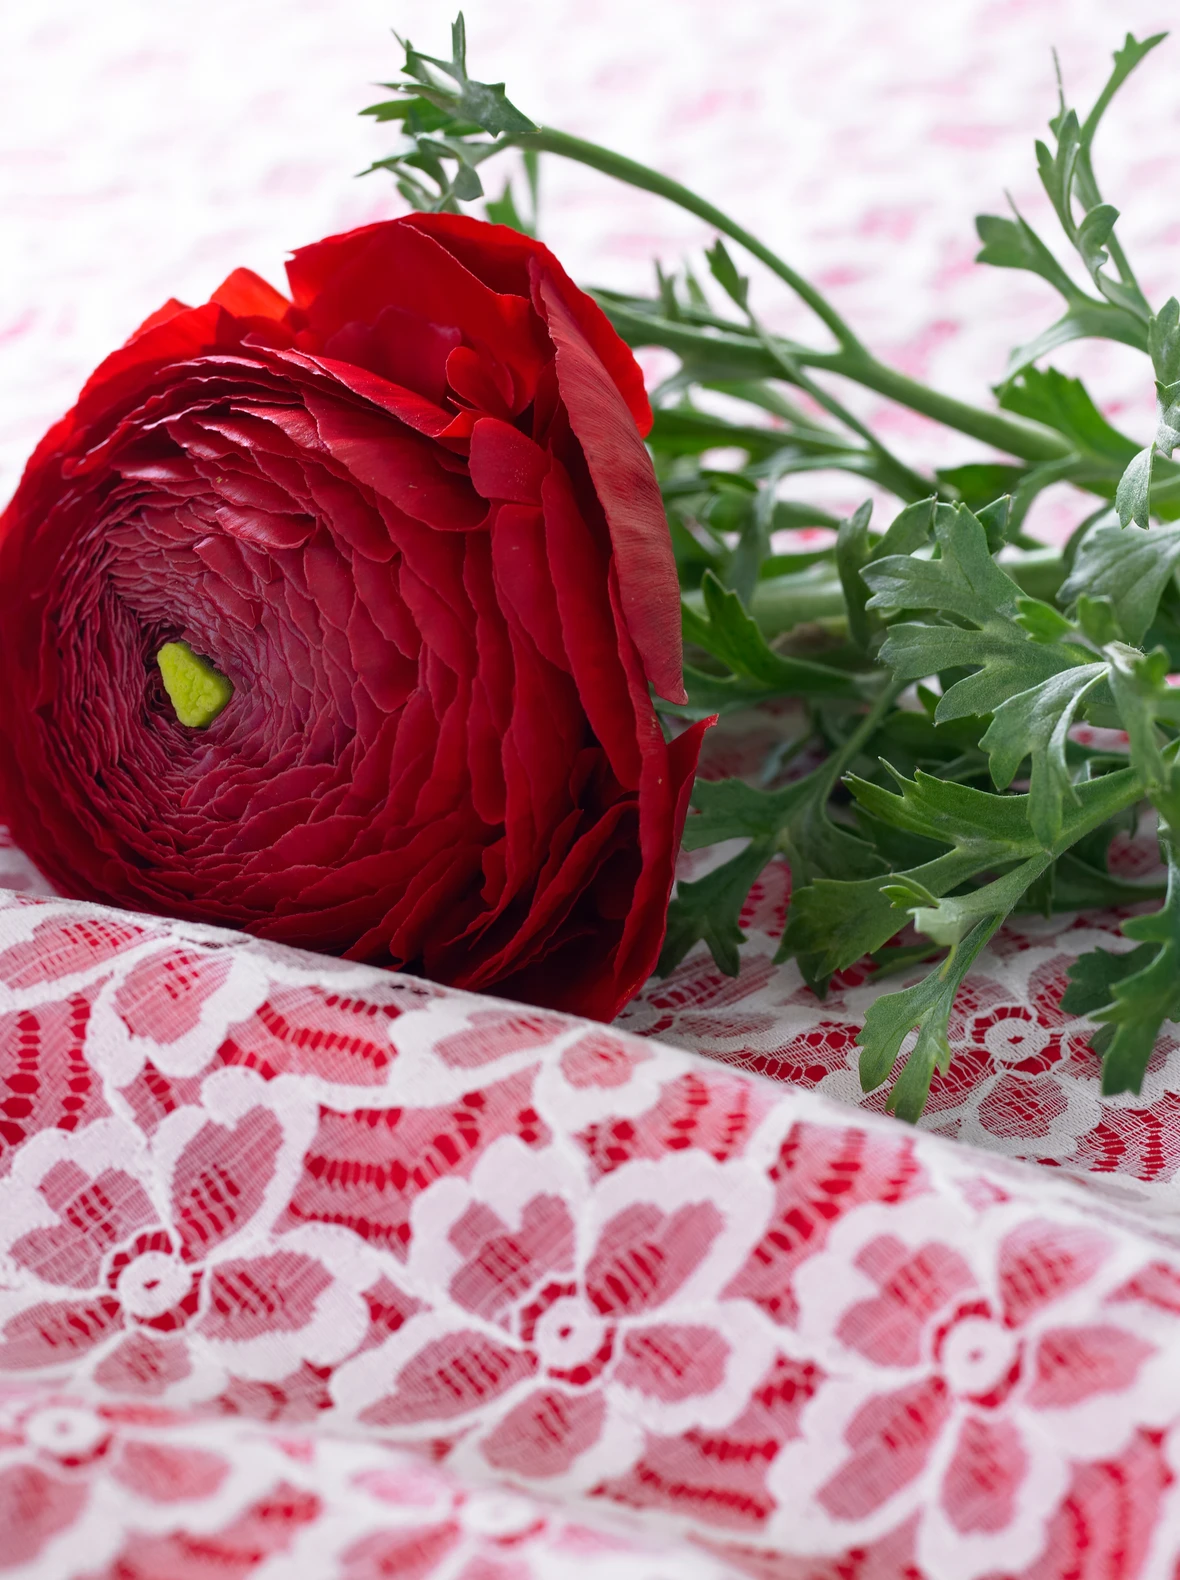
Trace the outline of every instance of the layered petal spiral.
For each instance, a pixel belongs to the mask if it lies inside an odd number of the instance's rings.
[[[666,742],[650,697],[682,698],[678,586],[658,488],[642,438],[651,417],[638,367],[601,312],[536,241],[462,216],[416,215],[331,238],[297,252],[288,267],[291,300],[239,270],[200,308],[170,302],[97,369],[73,410],[42,440],[0,525],[0,814],[32,858],[65,894],[243,929],[256,935],[603,1018],[612,1017],[653,969],[702,727]]]

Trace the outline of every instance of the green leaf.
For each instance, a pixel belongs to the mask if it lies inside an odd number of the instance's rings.
[[[705,254],[711,273],[729,297],[744,311],[748,311],[749,279],[739,273],[721,238],[717,236],[713,245]]]
[[[1166,684],[1170,662],[1166,650],[1161,647],[1146,655],[1133,648],[1117,643],[1108,645],[1107,652],[1111,660],[1109,682],[1118,715],[1128,737],[1132,766],[1141,778],[1146,793],[1161,816],[1163,827],[1180,831],[1180,770],[1177,766],[1177,739],[1162,747],[1155,721],[1162,716],[1174,727],[1180,714],[1180,696]]]
[[[849,773],[843,781],[859,805],[880,820],[898,828],[979,855],[985,862],[1034,854],[1037,845],[1029,824],[1027,796],[1002,796],[918,771],[911,780],[905,778],[885,763],[900,789],[897,793]]]
[[[1062,911],[1120,907],[1163,898],[1163,887],[1157,882],[1146,880],[1123,880],[1081,858],[1072,850],[1058,858],[1052,871],[1052,909]]]
[[[1031,825],[1029,795],[999,795],[918,772],[911,781],[891,770],[900,794],[850,774],[843,780],[857,802],[875,817],[914,834],[933,839],[980,858],[984,867],[1037,855],[1040,843]],[[1066,808],[1063,828],[1053,848],[1057,855],[1142,798],[1142,779],[1131,767],[1080,782]]]
[[[1044,848],[1051,848],[1061,833],[1064,820],[1064,804],[1067,799],[1076,803],[1077,795],[1066,759],[1067,736],[1083,696],[1107,675],[1107,664],[1101,661],[1070,669],[1008,699],[995,710],[992,722],[980,743],[989,754],[993,779],[999,789],[1006,789],[1026,755],[1032,757],[1028,815],[1033,831]]]
[[[945,854],[897,875],[890,882],[908,878],[938,898],[973,878],[1009,861],[1040,857],[1040,843],[1030,824],[1028,795],[997,795],[919,772],[910,781],[895,773],[900,792],[896,794],[850,773],[844,781],[858,803],[874,817],[907,832],[954,847]],[[793,897],[781,953],[809,959],[816,976],[829,975],[880,949],[899,929],[899,917],[878,878],[857,881],[817,880]],[[1129,768],[1076,785],[1076,802],[1067,803],[1063,828],[1054,848],[1054,855],[1062,852],[1142,797],[1142,780]]]
[[[407,43],[405,72],[424,85],[423,96],[447,109],[447,103],[437,96],[436,79],[422,69],[427,64],[438,68],[458,85],[456,110],[461,118],[475,123],[484,130],[493,134],[516,135],[536,130],[535,124],[507,100],[504,83],[485,84],[467,76],[465,20],[461,11],[452,25],[452,57],[449,62],[420,54]]]
[[[1004,919],[1001,913],[980,920],[940,966],[919,982],[896,993],[881,996],[870,1005],[857,1040],[861,1048],[860,1077],[863,1090],[870,1091],[881,1085],[893,1070],[906,1036],[916,1028],[917,1040],[890,1095],[886,1108],[900,1117],[915,1123],[924,1108],[935,1068],[945,1072],[952,1056],[948,1039],[948,1024],[956,993],[972,963]]]
[[[1129,641],[1139,644],[1154,620],[1162,593],[1180,564],[1180,527],[1156,527],[1150,530],[1131,525],[1125,527],[1095,526],[1078,546],[1071,573],[1059,592],[1060,602],[1066,607],[1085,596],[1109,599],[1120,627]]]
[[[1101,1035],[1103,1059],[1103,1095],[1140,1091],[1146,1069],[1164,1021],[1180,1015],[1180,873],[1170,843],[1166,844],[1169,888],[1162,908],[1151,915],[1134,917],[1123,923],[1122,932],[1142,945],[1130,955],[1095,961],[1089,955],[1076,977],[1077,992],[1071,1001],[1088,1003],[1085,1013],[1104,1028],[1113,1028],[1113,1034]],[[1093,1000],[1102,989],[1104,975],[1109,983],[1109,999],[1100,1007],[1093,1007]]]
[[[521,217],[516,207],[511,182],[505,184],[499,199],[489,199],[486,204],[487,218],[493,223],[505,225],[525,235],[534,235],[533,229]]]
[[[899,512],[874,550],[872,558],[876,560],[893,556],[908,556],[926,545],[934,526],[937,503],[936,495],[931,496],[908,505]]]
[[[1126,344],[1145,352],[1147,348],[1147,328],[1139,319],[1108,303],[1086,300],[1077,303],[1060,319],[1031,341],[1012,350],[1004,379],[1010,380],[1023,369],[1053,351],[1078,339],[1095,338],[1106,339]]]
[[[1084,149],[1089,150],[1100,121],[1115,94],[1132,72],[1152,50],[1156,48],[1167,36],[1166,32],[1157,33],[1142,41],[1137,41],[1129,31],[1123,45],[1113,55],[1114,66],[1110,76],[1080,131],[1080,140]]]
[[[992,916],[1006,916],[1050,864],[1052,858],[1045,853],[1031,858],[1009,873],[981,887],[952,898],[936,898],[908,874],[901,874],[893,883],[883,885],[882,892],[888,896],[895,907],[908,913],[916,930],[943,947],[954,948],[981,919]]]
[[[1042,370],[1028,367],[999,388],[999,402],[1001,407],[1053,428],[1064,435],[1077,450],[1109,460],[1123,468],[1134,457],[1137,447],[1134,441],[1116,430],[1100,413],[1080,380],[1066,376],[1053,367]]]
[[[684,682],[689,700],[687,704],[670,704],[661,698],[656,702],[660,712],[676,717],[694,720],[705,718],[715,713],[724,716],[756,706],[778,696],[808,696],[809,677],[805,672],[797,676],[794,681],[779,688],[732,674],[722,676],[707,673],[687,663],[683,667]]]
[[[872,501],[868,500],[861,505],[852,516],[841,522],[838,530],[836,550],[836,564],[844,593],[850,636],[861,652],[867,651],[874,626],[865,610],[869,594],[861,572],[871,558],[872,550],[868,529],[872,511]]]
[[[976,256],[976,261],[994,266],[1020,269],[1036,273],[1048,281],[1070,302],[1083,297],[1083,293],[1037,234],[1018,213],[1013,220],[991,215],[977,215],[975,223],[983,247]]]
[[[1153,316],[1148,326],[1147,349],[1152,359],[1157,381],[1162,384],[1169,385],[1180,379],[1180,302],[1173,296],[1161,308],[1158,314]]]
[[[696,810],[686,820],[682,844],[686,850],[694,850],[735,837],[773,839],[790,818],[815,791],[811,777],[772,792],[757,790],[738,778],[714,781],[698,779],[693,787],[691,803]]]
[[[1041,835],[1051,840],[1058,825],[1057,805],[1064,789],[1057,770],[1064,767],[1064,740],[1080,696],[1104,674],[1104,665],[1091,665],[1082,679],[1056,680],[1056,676],[1084,668],[1094,657],[1086,648],[1057,640],[1074,629],[1046,605],[1027,599],[990,556],[984,526],[962,506],[938,508],[935,530],[940,558],[890,557],[872,564],[861,573],[875,592],[867,607],[888,614],[921,608],[971,621],[978,629],[973,632],[956,625],[908,622],[891,627],[880,654],[899,680],[915,680],[969,667],[977,671],[949,684],[934,713],[938,723],[972,715],[998,715],[981,745],[994,752],[993,775],[998,785],[1009,784],[1017,766],[1008,762],[1015,745],[1036,751],[1035,824]]]
[[[724,588],[712,571],[706,571],[701,583],[705,610],[704,619],[685,603],[682,608],[684,638],[711,653],[738,676],[761,684],[764,693],[830,697],[859,698],[863,693],[854,676],[813,661],[786,657],[770,649],[755,621],[745,610],[737,593]]]
[[[1060,1001],[1060,1010],[1069,1015],[1088,1016],[1112,1003],[1114,986],[1126,978],[1136,974],[1155,957],[1156,951],[1150,943],[1143,943],[1126,952],[1116,953],[1098,947],[1078,957],[1069,968],[1067,987]]]
[[[1005,494],[973,512],[984,528],[989,548],[994,555],[1013,537],[1020,524],[1014,512],[1014,501],[1010,495]]]
[[[953,489],[967,509],[979,515],[985,507],[1004,494],[1010,494],[1018,487],[1028,468],[1023,466],[1008,466],[998,461],[971,461],[965,466],[949,466],[941,468],[936,474],[938,481]]]
[[[859,879],[818,878],[792,895],[787,924],[776,960],[795,956],[809,981],[821,981],[885,946],[903,923],[877,875]],[[955,850],[892,877],[892,883],[903,877],[911,879],[936,896],[952,890],[988,868],[994,859],[973,850]]]
[[[1115,506],[1121,525],[1125,528],[1132,522],[1140,528],[1145,528],[1149,525],[1150,513],[1150,486],[1155,448],[1154,441],[1136,455],[1127,466],[1119,483],[1115,497]]]
[[[1021,590],[996,564],[990,553],[985,530],[975,516],[962,505],[938,505],[935,515],[935,537],[942,557],[928,560],[911,555],[894,554],[877,559],[861,573],[874,593],[867,606],[887,617],[905,610],[931,610],[957,615],[983,627],[998,616],[1014,619]]]
[[[669,906],[666,934],[657,969],[659,975],[668,975],[698,941],[706,942],[719,969],[727,975],[737,977],[740,967],[739,946],[745,938],[738,924],[741,911],[752,884],[773,853],[771,842],[753,841],[744,851],[697,881],[678,883],[676,893]]]
[[[980,631],[969,631],[950,626],[907,623],[892,626],[879,655],[899,680],[915,680],[969,666],[979,666],[976,672],[949,685],[938,703],[935,716],[939,724],[963,717],[990,715],[1010,697],[1043,682],[1080,662],[1074,652],[1062,646],[1051,647],[1035,642],[1013,622],[996,622]]]

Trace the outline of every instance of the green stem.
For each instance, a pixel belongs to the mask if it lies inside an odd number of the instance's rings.
[[[565,157],[668,200],[709,223],[761,261],[805,302],[834,335],[841,349],[835,353],[790,353],[800,365],[825,366],[943,423],[1025,459],[1050,459],[1070,453],[1068,443],[1050,430],[1004,413],[988,412],[939,393],[874,359],[841,315],[809,281],[724,212],[682,184],[612,150],[552,128],[542,127],[535,132],[504,139],[503,145]]]
[[[922,478],[892,453],[875,434],[840,402],[813,381],[783,346],[765,331],[749,311],[749,321],[760,342],[780,366],[782,376],[810,395],[824,409],[863,439],[877,456],[889,481],[884,484],[901,498],[911,501],[926,497],[933,486],[931,480]]]
[[[784,343],[787,353],[799,366],[826,370],[849,379],[956,430],[1021,459],[1039,461],[1064,458],[1073,452],[1068,440],[1050,428],[1011,413],[981,409],[933,389],[878,361],[863,347],[826,353],[792,343]],[[687,324],[636,310],[605,292],[597,298],[621,336],[632,346],[657,345],[670,349],[690,365],[697,364],[705,381],[782,377],[778,362],[756,340],[740,333],[706,332]]]
[[[1020,458],[1033,461],[1063,458],[1073,453],[1069,441],[1052,429],[1005,412],[983,410],[933,389],[878,361],[868,353],[808,353],[796,359],[813,367],[830,369],[945,425]]]
[[[905,682],[890,680],[882,689],[858,725],[821,766],[817,771],[819,783],[825,786],[824,796],[829,795],[843,774],[876,731],[906,686]]]
[[[794,290],[830,330],[844,349],[865,351],[857,335],[826,298],[798,272],[718,208],[678,182],[605,147],[551,128],[543,127],[534,132],[506,138],[502,145],[555,154],[576,161],[638,188],[663,197],[700,218],[741,245]]]

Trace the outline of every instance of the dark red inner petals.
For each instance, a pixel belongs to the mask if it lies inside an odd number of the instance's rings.
[[[236,271],[203,308],[171,303],[92,376],[76,409],[43,440],[0,527],[0,661],[11,696],[0,716],[0,817],[63,892],[128,907],[244,928],[261,936],[609,1018],[655,964],[700,731],[667,746],[648,695],[648,681],[670,696],[679,684],[678,601],[657,490],[635,425],[646,406],[637,368],[600,313],[535,242],[473,222],[418,216],[331,239],[297,253],[290,268],[294,307],[249,271]],[[161,682],[155,654],[169,641],[185,641],[234,684],[232,700],[206,729],[181,726]]]

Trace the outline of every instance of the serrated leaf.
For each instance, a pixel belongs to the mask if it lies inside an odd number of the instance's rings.
[[[1040,856],[1040,843],[1029,823],[1029,796],[994,794],[918,772],[912,781],[897,775],[899,794],[849,774],[844,781],[858,803],[873,816],[902,830],[954,847],[945,854],[889,878],[891,883],[908,878],[936,897],[942,897],[969,880],[1005,862]],[[793,897],[779,958],[791,954],[808,959],[816,976],[827,976],[882,948],[899,929],[899,916],[876,878],[857,881],[817,880]],[[1064,826],[1052,853],[1059,854],[1141,798],[1142,782],[1133,770],[1127,769],[1078,784],[1076,802],[1067,805]]]
[[[1079,250],[1088,268],[1094,273],[1108,262],[1108,254],[1105,249],[1120,212],[1109,204],[1101,203],[1088,210],[1078,227],[1078,240]]]
[[[995,622],[983,629],[970,631],[950,626],[908,623],[891,626],[880,655],[899,680],[918,680],[944,671],[979,665],[977,672],[951,684],[940,699],[935,716],[938,722],[993,713],[1006,699],[1079,663],[1079,655],[1063,646],[1050,647],[1033,641],[1013,622]]]
[[[1173,295],[1152,318],[1148,326],[1147,349],[1152,359],[1157,381],[1166,385],[1180,380],[1180,303]]]
[[[1154,620],[1163,591],[1180,563],[1180,527],[1164,526],[1148,529],[1131,525],[1124,527],[1096,527],[1080,542],[1070,574],[1058,595],[1064,607],[1084,596],[1109,599],[1116,618],[1129,642],[1140,643]]]
[[[1048,867],[1052,859],[1048,854],[1041,854],[1028,860],[1009,873],[981,887],[955,897],[939,898],[932,896],[910,878],[884,886],[882,892],[890,897],[894,906],[910,915],[915,929],[943,947],[955,947],[981,919],[994,916],[1006,916]]]
[[[1155,956],[1157,950],[1149,943],[1144,943],[1127,952],[1116,953],[1098,947],[1078,957],[1067,971],[1068,985],[1060,1000],[1060,1008],[1065,1014],[1087,1016],[1111,1004],[1115,985],[1143,969]]]
[[[993,266],[1020,269],[1035,273],[1048,281],[1068,300],[1075,300],[1083,294],[1050,250],[1018,213],[1013,219],[990,215],[976,216],[976,228],[983,245],[975,260]]]
[[[501,195],[498,199],[489,199],[486,204],[486,213],[490,222],[505,225],[523,234],[529,235],[533,234],[532,229],[521,217],[515,203],[511,182],[505,182]]]
[[[974,852],[987,860],[1003,859],[1004,854],[1031,855],[1036,848],[1028,819],[1027,797],[1001,796],[970,786],[940,779],[919,770],[910,780],[890,769],[898,786],[897,793],[849,773],[843,781],[857,802],[876,818],[914,834]]]
[[[931,610],[957,615],[983,626],[999,616],[1014,619],[1022,589],[992,560],[985,531],[975,516],[961,505],[939,506],[935,514],[935,537],[942,556],[936,560],[896,554],[877,559],[861,573],[874,593],[867,606],[887,617],[905,610]]]
[[[899,930],[903,922],[888,896],[883,892],[881,875],[858,879],[817,878],[792,896],[787,924],[776,959],[797,958],[802,966],[806,962],[809,979],[822,980],[882,948]],[[923,885],[932,895],[940,896],[987,869],[994,858],[966,849],[952,851],[891,878],[892,883],[905,876]]]
[[[940,482],[947,485],[958,493],[963,504],[982,518],[983,509],[1005,495],[1012,495],[1029,468],[1007,464],[986,462],[941,469],[936,474]]]
[[[1072,850],[1058,858],[1053,869],[1053,909],[1060,911],[1120,907],[1163,898],[1164,891],[1160,884],[1151,880],[1124,880],[1082,859]]]
[[[745,850],[699,880],[679,883],[669,907],[666,934],[657,969],[659,975],[667,975],[699,940],[706,942],[719,969],[727,975],[737,977],[740,967],[739,946],[745,939],[739,925],[740,914],[752,884],[774,852],[770,841],[753,841]]]
[[[686,850],[694,850],[735,837],[773,838],[791,817],[815,791],[810,777],[775,791],[761,791],[736,778],[715,781],[698,779],[693,788],[691,802],[694,811],[686,819],[682,844]]]
[[[765,694],[858,698],[863,694],[854,676],[814,661],[787,657],[773,651],[736,593],[723,587],[712,571],[706,571],[701,583],[705,610],[704,619],[686,604],[682,606],[684,641],[697,644],[729,667],[739,677],[761,684]]]
[[[1001,407],[1053,428],[1064,435],[1076,449],[1125,466],[1137,452],[1135,442],[1115,429],[1102,415],[1079,379],[1068,377],[1052,367],[1045,369],[1025,368],[1000,388],[999,401]]]
[[[1118,619],[1112,599],[1106,596],[1093,596],[1083,593],[1077,598],[1076,617],[1084,635],[1094,646],[1101,648],[1112,642],[1124,639],[1127,633]]]
[[[989,753],[993,780],[999,789],[1006,789],[1026,755],[1032,759],[1028,809],[1029,823],[1043,847],[1051,848],[1060,835],[1064,820],[1064,804],[1068,799],[1076,804],[1077,795],[1066,759],[1067,736],[1082,698],[1107,674],[1107,663],[1101,661],[1067,670],[1003,702],[995,711],[992,722],[979,744]]]
[[[1039,843],[1031,825],[1029,795],[999,795],[918,772],[911,781],[894,772],[899,794],[849,774],[844,781],[858,803],[875,817],[911,832],[984,857],[984,864],[1034,856]],[[1066,823],[1054,848],[1058,854],[1142,797],[1141,779],[1129,768],[1080,782],[1075,788],[1076,796],[1066,808]]]
[[[1058,609],[1037,599],[1022,597],[1017,600],[1018,608],[1016,622],[1035,642],[1055,645],[1060,639],[1076,636],[1076,628]]]
[[[1002,494],[983,506],[973,511],[984,530],[989,549],[995,555],[1009,540],[1010,535],[1020,524],[1014,510],[1014,503],[1010,494]]]
[[[997,929],[1004,916],[996,915],[981,919],[943,962],[918,983],[898,992],[878,997],[869,1007],[857,1041],[861,1048],[860,1077],[863,1090],[871,1091],[887,1080],[895,1065],[906,1036],[916,1028],[918,1036],[888,1100],[886,1109],[911,1122],[916,1122],[925,1106],[934,1069],[947,1070],[951,1056],[947,1030],[955,996],[972,963]]]
[[[1146,946],[1151,956],[1135,951],[1134,967],[1111,982],[1109,1001],[1101,1007],[1089,1008],[1086,1013],[1103,1027],[1113,1028],[1113,1033],[1103,1050],[1103,1095],[1140,1091],[1146,1069],[1164,1021],[1180,1015],[1180,873],[1169,844],[1168,848],[1168,892],[1161,909],[1149,915],[1134,917],[1123,923],[1122,933]],[[1104,970],[1113,978],[1115,968],[1108,962],[1097,962],[1084,969],[1078,980],[1079,997],[1091,999],[1100,987],[1100,975]]]

